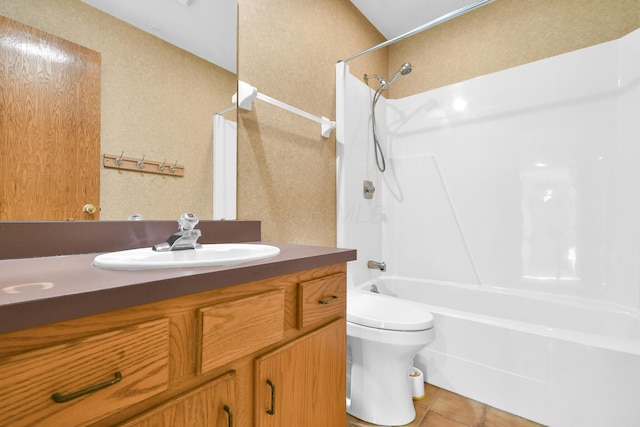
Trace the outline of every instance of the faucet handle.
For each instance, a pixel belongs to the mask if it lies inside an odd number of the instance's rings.
[[[178,221],[178,227],[179,231],[188,231],[194,229],[199,222],[198,217],[191,213],[183,213],[180,217]]]

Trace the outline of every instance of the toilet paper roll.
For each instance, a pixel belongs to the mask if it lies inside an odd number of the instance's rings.
[[[417,369],[418,368],[413,367],[410,372],[410,377],[411,385],[413,400],[421,400],[424,396],[424,376],[421,370]]]

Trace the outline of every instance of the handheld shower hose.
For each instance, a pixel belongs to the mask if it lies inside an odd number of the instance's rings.
[[[384,90],[388,89],[389,87],[398,76],[409,74],[412,70],[412,66],[408,63],[406,63],[401,66],[399,70],[394,73],[387,83],[383,77],[374,74],[370,75],[365,74],[364,79],[367,84],[369,78],[373,77],[377,79],[379,83],[379,85],[373,96],[372,103],[371,115],[375,157],[377,167],[380,172],[384,172],[386,169],[386,163],[383,151],[382,150],[378,136],[375,111],[376,105]]]

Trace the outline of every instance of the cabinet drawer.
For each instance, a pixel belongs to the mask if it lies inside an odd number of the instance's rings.
[[[281,341],[284,335],[285,289],[281,289],[224,303],[216,304],[199,310],[201,328],[199,359],[199,367],[201,373],[223,365],[274,343]]]
[[[0,415],[2,422],[12,426],[72,426],[86,425],[166,390],[168,386],[169,334],[169,319],[157,320],[51,347],[32,351],[0,360],[0,386],[2,393],[0,404]]]
[[[298,329],[301,329],[312,324],[338,317],[344,317],[346,310],[346,275],[342,273],[337,274],[313,280],[299,283],[298,286]]]

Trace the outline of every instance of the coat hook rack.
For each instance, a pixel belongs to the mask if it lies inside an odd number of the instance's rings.
[[[145,154],[137,158],[124,156],[124,150],[120,155],[104,154],[103,159],[103,166],[106,168],[112,168],[147,173],[161,174],[170,176],[183,177],[185,168],[183,165],[179,165],[177,160],[173,163],[167,163],[166,157],[163,161],[147,160]]]

